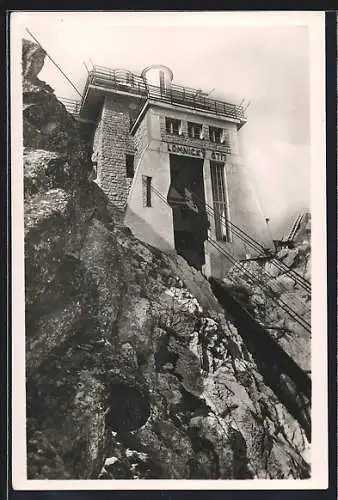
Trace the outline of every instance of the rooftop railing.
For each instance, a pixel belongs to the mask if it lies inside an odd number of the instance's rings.
[[[88,75],[83,95],[82,104],[87,93],[89,86],[93,86],[102,87],[135,94],[145,99],[151,99],[169,103],[175,105],[183,105],[198,110],[206,111],[223,117],[227,117],[242,122],[246,121],[244,110],[242,106],[210,98],[198,90],[173,84],[166,88],[148,84],[143,78],[127,70],[111,69],[95,65]]]

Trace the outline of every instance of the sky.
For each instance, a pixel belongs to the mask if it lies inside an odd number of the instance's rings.
[[[90,68],[92,63],[113,68],[125,68],[140,74],[143,68],[152,64],[164,64],[172,69],[175,83],[211,92],[209,97],[250,102],[247,112],[248,123],[239,131],[243,160],[250,173],[264,216],[270,219],[270,228],[274,237],[279,238],[288,222],[298,211],[310,207],[310,74],[309,30],[305,17],[298,13],[291,23],[281,22],[282,14],[278,13],[267,21],[258,13],[250,12],[249,21],[234,19],[230,13],[123,13],[119,12],[91,13],[30,12],[17,14],[20,27],[28,28],[81,92],[84,86],[87,72],[85,66]],[[47,58],[39,77],[52,86],[58,97],[79,98],[75,91]]]

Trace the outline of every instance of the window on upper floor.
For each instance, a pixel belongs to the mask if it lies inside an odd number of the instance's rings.
[[[182,133],[182,129],[181,122],[180,120],[166,117],[165,119],[166,131],[168,134],[177,135],[181,135]]]
[[[203,138],[202,133],[202,124],[195,123],[191,122],[188,122],[188,135],[190,138],[201,139]]]
[[[213,199],[214,216],[216,239],[219,240],[230,241],[229,220],[227,196],[226,182],[224,172],[224,164],[215,162],[210,162],[211,179]]]
[[[143,175],[142,177],[143,191],[143,206],[147,207],[151,207],[152,205],[152,195],[151,197],[152,189],[152,177]]]
[[[130,154],[126,154],[126,177],[129,178],[133,178],[134,176],[134,155]]]
[[[228,130],[220,128],[214,127],[209,127],[209,137],[211,142],[222,144],[229,146],[230,144],[229,138],[229,134]]]
[[[222,130],[221,128],[211,127],[209,127],[209,137],[211,142],[219,143],[221,142]]]

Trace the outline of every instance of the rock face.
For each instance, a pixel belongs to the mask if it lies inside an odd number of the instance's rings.
[[[249,261],[245,263],[239,263],[229,272],[228,281],[236,284],[248,293],[246,300],[247,305],[261,323],[267,325],[267,332],[290,356],[304,371],[310,373],[311,367],[311,354],[310,350],[311,344],[311,273],[310,214],[304,214],[303,222],[295,235],[292,248],[285,247],[278,251],[275,257],[266,261]]]
[[[121,224],[121,215],[95,183],[91,182],[90,148],[83,143],[76,123],[57,100],[51,88],[37,78],[45,54],[37,47],[24,39],[23,51],[25,238],[27,414],[28,479],[144,479],[151,478],[184,479],[304,478],[311,474],[308,459],[309,445],[304,431],[265,382],[236,329],[215,298],[207,281],[180,257],[162,253],[139,241]]]

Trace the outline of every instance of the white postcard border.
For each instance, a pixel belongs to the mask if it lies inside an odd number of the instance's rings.
[[[287,12],[199,12],[160,12],[135,13],[112,12],[110,20],[114,26],[133,25],[143,26],[150,25],[200,26],[213,24],[218,25],[224,24],[243,26],[288,26],[307,25],[309,29],[311,68],[310,80],[311,124],[311,201],[312,223],[312,387],[313,394],[312,403],[312,475],[310,479],[298,480],[117,480],[28,480],[26,476],[26,426],[25,371],[25,321],[24,264],[22,116],[21,57],[21,38],[25,37],[24,27],[30,12],[15,12],[11,16],[10,61],[11,97],[11,128],[10,133],[11,151],[12,205],[12,414],[12,485],[14,489],[24,490],[206,490],[279,489],[283,490],[324,489],[328,488],[328,392],[327,369],[327,324],[326,320],[327,298],[326,253],[326,181],[325,158],[325,12]],[[74,18],[89,24],[94,17],[107,23],[107,12],[49,12],[41,12],[41,16],[59,15],[69,19]]]

